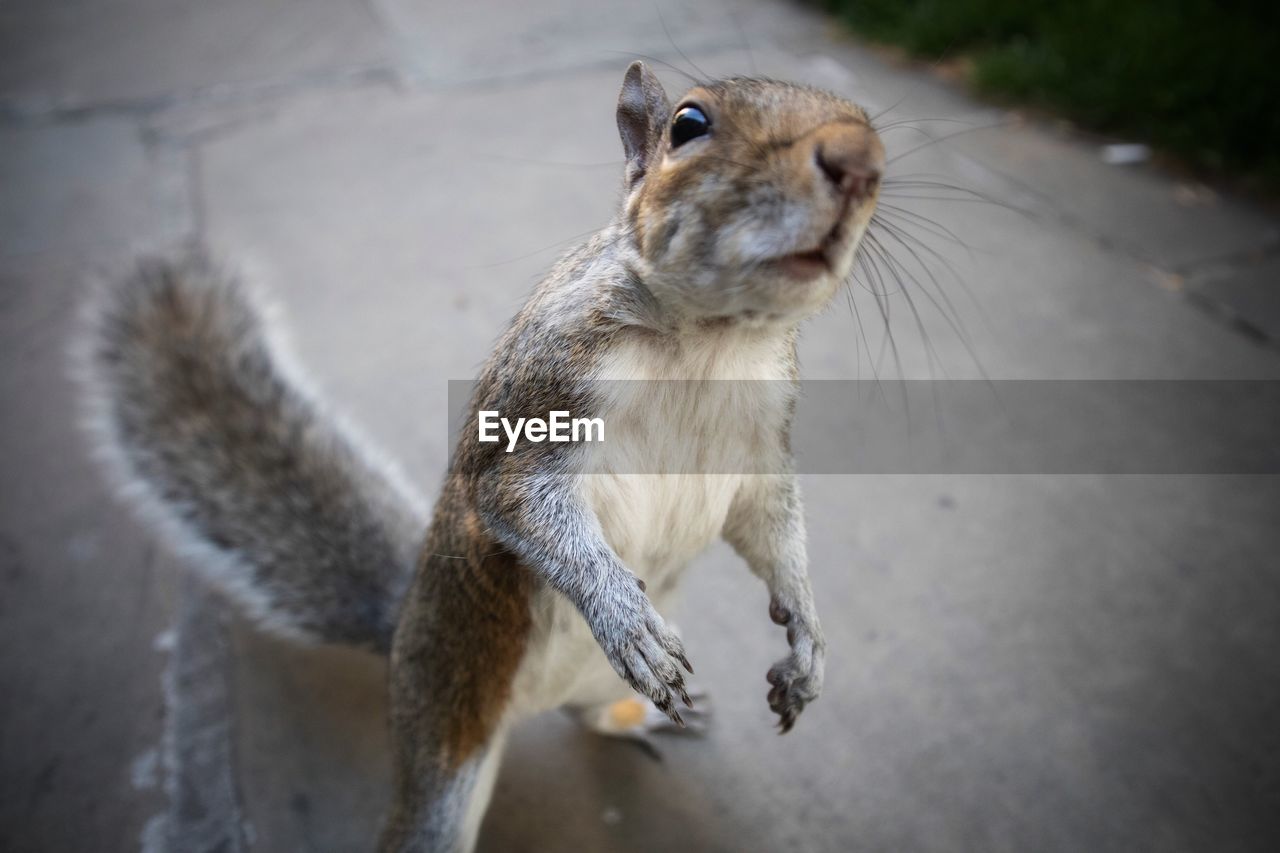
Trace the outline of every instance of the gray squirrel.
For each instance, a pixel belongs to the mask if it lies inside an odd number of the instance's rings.
[[[878,196],[884,149],[864,110],[828,92],[765,79],[734,78],[694,86],[673,107],[657,78],[638,61],[626,71],[616,113],[626,159],[622,201],[613,222],[557,261],[498,342],[475,387],[475,399],[430,521],[414,489],[319,405],[272,343],[252,293],[198,249],[142,262],[94,303],[87,385],[98,447],[134,500],[207,577],[264,627],[302,640],[360,646],[390,657],[394,799],[379,842],[380,850],[468,851],[474,844],[510,725],[552,707],[570,708],[593,730],[622,736],[665,720],[683,726],[691,667],[681,640],[661,616],[687,563],[720,534],[769,588],[769,617],[785,628],[790,653],[768,670],[769,704],[785,732],[822,688],[824,645],[808,576],[802,505],[790,459],[789,430],[795,396],[797,326],[827,305],[846,281]],[[528,444],[517,453],[474,442],[476,410],[535,413],[555,399],[603,414],[612,440],[590,451],[580,444]],[[637,458],[654,471],[690,452],[731,464],[744,454],[771,462],[773,474],[630,473]],[[688,380],[743,380],[713,399]],[[603,394],[600,383],[610,379],[626,392]],[[679,444],[663,428],[683,423]]]

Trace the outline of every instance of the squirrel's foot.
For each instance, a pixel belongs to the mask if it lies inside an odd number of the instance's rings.
[[[794,610],[784,604],[775,596],[770,603],[770,617],[777,624],[786,626],[791,653],[772,667],[766,677],[771,687],[767,697],[770,708],[779,715],[779,734],[790,732],[800,712],[820,695],[823,679],[825,642],[815,618],[807,619],[797,617]]]
[[[662,760],[662,753],[654,741],[654,735],[703,736],[709,731],[711,716],[709,694],[692,687],[688,693],[694,705],[682,712],[683,726],[675,723],[649,699],[638,696],[578,709],[575,714],[586,728],[603,736],[623,739],[634,744],[655,760]]]

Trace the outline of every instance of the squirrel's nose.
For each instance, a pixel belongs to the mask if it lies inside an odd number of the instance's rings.
[[[868,128],[857,125],[835,125],[827,132],[821,133],[815,144],[814,157],[817,165],[832,185],[844,195],[855,198],[866,197],[873,191],[883,171],[883,150],[876,135]]]

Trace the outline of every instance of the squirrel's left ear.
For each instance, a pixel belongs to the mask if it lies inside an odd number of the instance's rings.
[[[644,177],[652,157],[660,147],[671,109],[666,93],[656,76],[641,61],[635,61],[627,70],[619,98],[617,110],[617,122],[627,159],[626,172],[626,187],[631,189]]]

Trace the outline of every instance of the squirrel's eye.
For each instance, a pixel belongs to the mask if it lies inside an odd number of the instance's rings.
[[[710,122],[704,113],[699,107],[691,105],[680,108],[675,114],[671,128],[671,141],[673,149],[679,147],[690,140],[708,134],[710,127]]]

